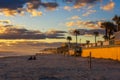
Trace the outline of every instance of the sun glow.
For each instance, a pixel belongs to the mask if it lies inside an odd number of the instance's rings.
[[[5,33],[6,28],[0,27],[0,34]]]

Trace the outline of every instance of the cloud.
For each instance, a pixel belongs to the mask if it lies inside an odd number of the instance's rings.
[[[76,3],[74,6],[75,9],[81,8],[87,5],[86,3]]]
[[[68,27],[70,27],[75,26],[75,22],[71,21],[70,22],[66,22],[65,26],[66,25]]]
[[[72,9],[72,7],[68,6],[64,6],[64,10],[71,11]]]
[[[22,5],[26,3],[30,0],[0,0],[0,9],[5,9],[3,8],[11,10],[16,10],[18,8],[22,8],[24,6]]]
[[[96,4],[96,2],[102,1],[100,0],[63,0],[67,3],[72,3],[74,5],[72,6],[66,6],[68,5],[64,6],[64,10],[70,11],[74,9],[80,9],[84,7],[88,7],[86,8],[89,9],[93,8],[94,4]]]
[[[87,6],[89,4],[93,4],[91,5],[96,4],[94,3],[101,0],[76,0],[74,6],[75,9],[81,8]]]
[[[74,16],[73,16],[69,19],[73,20],[80,19],[80,17],[76,15]]]
[[[3,0],[1,1],[0,2],[0,13],[5,15],[6,16],[14,16],[18,14],[20,15],[24,15],[24,12],[28,12],[29,13],[33,16],[41,16],[42,12],[40,11],[36,11],[41,7],[39,6],[45,7],[45,9],[49,10],[53,10],[57,8],[58,7],[58,3],[54,2],[41,2],[41,0]]]
[[[66,31],[62,31],[54,30],[50,30],[45,33],[45,34],[47,38],[53,38],[60,39],[64,39],[64,33],[66,33]]]
[[[40,4],[41,4],[41,0],[30,0],[30,1],[25,4],[27,4],[27,8],[30,9],[38,9]]]
[[[46,3],[45,3],[40,4],[48,10],[55,10],[58,6],[59,5],[55,2],[48,2]]]
[[[7,25],[3,26],[0,26],[0,39],[43,39],[50,38],[54,39],[52,38],[59,39],[63,39],[64,37],[64,35],[65,31],[61,31],[55,30],[53,31],[49,31],[45,33],[42,32],[37,30],[30,30],[23,28],[18,28],[17,26],[11,25]]]
[[[11,26],[7,27],[9,26],[5,27],[0,27],[2,31],[1,31],[0,35],[1,33],[0,38],[1,39],[44,39],[45,37],[45,35],[39,31],[35,31],[29,30],[22,28],[16,28],[12,26],[10,27]]]
[[[14,16],[18,14],[23,15],[24,15],[24,12],[29,12],[28,9],[30,10],[31,9],[33,11],[32,9],[38,9],[38,8],[40,4],[40,0],[3,0],[1,1],[0,2],[0,12],[6,16]],[[23,8],[26,3],[27,6],[24,8]]]
[[[28,12],[32,15],[31,16],[35,17],[33,16],[41,16],[42,14],[42,12],[40,11],[35,10],[37,9],[28,9],[27,12]]]
[[[115,3],[111,0],[110,2],[100,8],[106,11],[110,11],[114,9],[115,5]]]
[[[51,11],[55,10],[58,6],[60,6],[61,3],[59,1],[51,0],[43,1],[45,0],[4,0],[0,1],[0,15],[1,13],[4,14],[6,16],[13,16],[18,15],[18,14],[23,16],[24,14],[25,16],[25,12],[27,12],[31,14],[33,16],[41,16],[42,14],[41,10],[40,12],[39,10],[44,7],[46,9]],[[96,4],[94,3],[101,0],[63,0],[68,3],[72,3],[72,5],[70,6],[66,5],[68,4],[64,5],[64,10],[71,11],[73,9],[78,9],[84,7],[88,5],[91,5]],[[88,7],[91,8],[91,7],[92,6]]]
[[[1,12],[6,16],[14,16],[19,13],[15,10],[11,10],[6,8],[3,9],[1,9]]]
[[[87,12],[82,15],[83,16],[87,16],[96,12],[96,10],[88,10]]]
[[[95,1],[100,1],[98,0],[76,0],[76,3],[92,3],[90,4],[97,2]]]
[[[54,41],[51,43],[44,42],[39,40],[3,40],[5,41],[1,41],[0,44],[0,51],[2,51],[2,53],[6,53],[2,55],[8,55],[6,56],[11,55],[13,54],[11,53],[15,53],[12,55],[16,56],[14,55],[32,55],[36,54],[36,53],[41,51],[42,50],[46,48],[56,48],[62,46],[60,45],[64,43],[60,42],[54,42]]]
[[[86,8],[89,9],[90,9],[94,7],[93,5],[90,5]]]
[[[3,24],[11,24],[11,21],[9,20],[0,20],[0,23]]]
[[[84,27],[85,28],[92,28],[90,29],[95,28],[101,28],[99,27],[97,22],[87,21],[78,20],[76,21],[70,21],[65,23],[66,26],[69,27],[74,27],[75,26],[80,28]]]
[[[37,40],[32,41],[34,40],[21,40],[17,41],[19,40],[13,40],[15,41],[11,41],[7,42],[9,41],[4,42],[0,42],[1,45],[7,46],[9,43],[9,46],[14,46],[18,47],[16,46],[21,47],[19,46],[25,47],[27,46],[32,47],[43,47],[43,48],[47,47],[51,47],[51,46],[54,47],[62,45],[61,44],[61,42],[56,42],[50,43],[44,42]],[[23,45],[24,45],[25,46],[23,46]],[[54,46],[52,46],[52,45],[53,45]]]

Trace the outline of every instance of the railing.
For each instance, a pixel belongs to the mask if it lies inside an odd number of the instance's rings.
[[[94,43],[83,46],[84,50],[86,48],[97,48],[104,47],[102,48],[107,47],[120,46],[120,40],[109,40],[111,41],[99,42],[95,44],[96,43]]]

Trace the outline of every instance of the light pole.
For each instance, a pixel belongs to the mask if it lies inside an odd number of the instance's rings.
[[[81,38],[80,40],[80,47],[81,45]]]

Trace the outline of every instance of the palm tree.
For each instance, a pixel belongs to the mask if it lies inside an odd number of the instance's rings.
[[[76,46],[77,48],[77,44],[78,40],[77,42],[77,37],[80,33],[78,30],[74,30],[74,33],[76,37]]]
[[[67,38],[69,45],[69,49],[71,47],[70,42],[72,40],[71,36],[67,36]]]
[[[115,15],[112,19],[117,25],[117,31],[120,31],[120,16]]]
[[[98,35],[99,37],[99,32],[96,31],[93,33],[95,37],[95,45],[96,43],[96,39]]]
[[[105,28],[105,34],[104,39],[107,40],[107,39],[110,40],[111,38],[111,34],[112,36],[114,31],[115,33],[116,29],[116,25],[115,27],[114,23],[110,22],[104,22],[101,24],[101,28]]]

